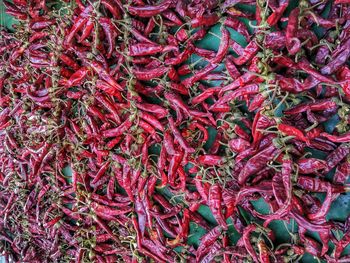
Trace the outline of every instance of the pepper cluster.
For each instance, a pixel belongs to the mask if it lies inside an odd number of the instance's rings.
[[[342,253],[350,242],[350,218],[348,214],[338,221],[327,216],[333,202],[348,191],[347,179],[350,172],[350,65],[350,0],[303,0],[299,1],[277,0],[202,0],[198,1],[176,0],[85,0],[65,1],[41,0],[4,0],[6,11],[18,20],[14,33],[4,27],[1,31],[0,47],[0,250],[6,258],[21,262],[296,262],[306,253],[328,262],[350,262],[350,257]],[[279,244],[271,225],[276,220],[283,221],[290,236],[289,243]],[[216,37],[220,43],[216,50],[206,49],[203,40]],[[254,205],[258,199],[269,207],[268,213],[263,213]],[[192,236],[198,229],[203,232],[199,242],[194,242]],[[203,216],[203,209],[211,210],[212,218]]]

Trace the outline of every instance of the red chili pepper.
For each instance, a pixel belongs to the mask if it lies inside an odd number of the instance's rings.
[[[248,135],[245,130],[241,127],[239,125],[235,125],[234,130],[235,133],[241,138],[247,141],[251,140],[250,139],[249,133]]]
[[[93,216],[94,221],[105,231],[109,234],[112,240],[114,240],[117,244],[121,244],[120,243],[119,239],[115,236],[109,226],[99,218],[97,216]]]
[[[335,173],[333,177],[333,181],[336,183],[344,184],[347,180],[350,174],[350,163],[348,160],[344,160],[342,163],[337,166]]]
[[[68,88],[74,86],[78,86],[82,84],[89,71],[89,69],[85,67],[83,67],[81,68],[70,76],[69,80],[66,82],[65,86]]]
[[[197,96],[193,98],[192,99],[192,104],[198,104],[202,102],[208,98],[209,98],[219,91],[222,88],[218,87],[210,87],[212,88],[208,88],[202,92]]]
[[[341,193],[346,192],[347,188],[343,185],[336,185],[320,179],[304,176],[299,176],[297,182],[298,186],[305,190],[313,192],[327,192],[330,185],[333,193]]]
[[[80,67],[73,59],[68,56],[64,54],[61,54],[60,56],[60,60],[62,60],[66,65],[70,67],[74,70],[76,71],[80,69]]]
[[[166,132],[165,130],[164,137],[163,141],[164,147],[166,151],[169,155],[175,155],[176,153],[176,152],[174,144],[173,139],[169,131],[167,130]]]
[[[188,40],[189,36],[187,32],[184,28],[182,28],[176,32],[175,36],[178,41],[183,42],[187,40]]]
[[[316,70],[312,68],[309,62],[304,58],[298,62],[297,66],[302,70],[316,78],[318,80],[327,83],[333,84],[337,84],[337,82],[330,78],[323,75]]]
[[[220,165],[224,163],[224,160],[222,156],[210,155],[202,155],[198,157],[198,162],[200,165],[204,165],[213,166]]]
[[[223,112],[221,113],[229,112],[231,111],[231,107],[227,105],[223,104],[214,104],[216,105],[212,105],[210,108],[210,111],[215,112]]]
[[[129,129],[132,125],[133,124],[131,120],[130,119],[126,119],[119,127],[106,130],[102,132],[102,135],[107,138],[112,137],[117,137],[121,135]]]
[[[325,220],[325,218],[329,210],[333,200],[332,188],[330,184],[328,184],[327,187],[326,191],[327,193],[325,200],[324,200],[322,205],[319,210],[315,213],[309,214],[307,215],[309,219],[314,221],[321,220]]]
[[[240,73],[235,65],[233,61],[233,57],[231,56],[227,56],[225,62],[225,66],[228,72],[232,79],[236,79],[240,77],[241,74]]]
[[[279,131],[287,135],[288,136],[293,136],[297,139],[307,143],[309,143],[309,139],[305,137],[305,136],[302,131],[301,131],[295,127],[285,124],[278,124],[277,127]]]
[[[337,243],[334,252],[334,258],[339,259],[341,255],[344,250],[350,243],[350,238],[347,232],[342,239]]]
[[[175,12],[174,12],[170,10],[166,10],[161,13],[163,17],[164,16],[167,19],[175,23],[176,25],[181,26],[183,25],[183,22],[178,17]]]
[[[190,218],[190,212],[188,209],[184,209],[183,214],[183,220],[180,226],[180,231],[179,233],[174,240],[166,242],[171,246],[175,246],[177,245],[182,241],[183,243],[186,239],[187,240],[189,230]]]
[[[317,171],[325,169],[327,166],[326,162],[323,160],[318,159],[314,158],[307,158],[303,159],[299,159],[297,162],[299,169],[299,173],[304,174],[311,174]]]
[[[322,100],[299,105],[288,109],[283,112],[286,114],[296,114],[304,112],[308,110],[315,111],[323,111],[331,108],[335,108],[338,107],[336,103],[334,101],[326,99],[327,100]]]
[[[121,19],[121,15],[120,10],[116,7],[119,5],[114,5],[115,3],[114,4],[107,0],[101,0],[101,4],[107,9],[108,9],[111,14],[112,14],[115,19]]]
[[[149,36],[151,32],[152,32],[156,25],[154,18],[150,18],[148,21],[148,22],[145,29],[144,27],[144,30],[141,30],[139,29],[142,33],[143,31],[145,36]]]
[[[102,177],[104,175],[110,164],[111,163],[107,162],[103,164],[100,168],[100,170],[99,170],[91,183],[94,184],[98,182]]]
[[[169,69],[168,76],[171,81],[178,81],[180,80],[179,78],[179,74],[178,76],[177,72],[174,67],[172,67]]]
[[[169,165],[168,178],[168,182],[172,185],[174,185],[175,179],[176,179],[177,171],[181,162],[183,158],[183,153],[181,152],[176,153],[178,154],[173,155],[170,161]]]
[[[190,43],[189,43],[186,48],[185,50],[175,57],[169,58],[165,60],[165,64],[168,65],[178,65],[186,61],[191,55],[194,51],[195,50],[194,46]],[[179,72],[178,73],[178,74],[183,75],[185,75]]]
[[[238,181],[241,185],[245,183],[248,180],[249,176],[258,171],[265,166],[267,162],[271,160],[280,153],[280,150],[274,146],[273,144],[258,153],[248,160],[244,167],[241,171],[238,176]]]
[[[259,262],[258,257],[250,242],[249,234],[250,235],[256,229],[256,225],[252,224],[250,225],[249,225],[244,229],[242,238],[243,242],[244,245],[247,251],[250,255],[253,258],[254,262]]]
[[[172,132],[175,138],[179,144],[184,150],[184,151],[188,153],[192,153],[195,152],[195,149],[189,146],[188,144],[182,136],[180,132],[175,125],[174,121],[172,117],[168,117],[169,125]]]
[[[209,190],[208,205],[214,217],[220,226],[226,231],[228,227],[223,215],[221,201],[222,203],[222,192],[221,188],[219,184],[213,184],[210,188]]]
[[[121,122],[117,108],[115,106],[107,97],[100,93],[96,93],[95,96],[95,97],[101,104],[101,105],[111,113],[113,117],[113,120],[118,124],[122,123]]]
[[[307,12],[306,17],[310,19],[312,21],[316,23],[320,26],[324,28],[329,29],[336,26],[336,22],[334,20],[326,19],[318,15],[317,13],[313,12]]]
[[[344,66],[338,71],[337,76],[338,74],[338,79],[342,81],[341,85],[342,89],[345,94],[346,97],[350,97],[350,85],[348,81],[345,81],[350,78],[350,69],[346,66]]]
[[[221,30],[221,40],[218,51],[215,57],[216,58],[211,59],[209,63],[216,64],[222,61],[227,52],[229,48],[230,38],[230,34],[228,30],[224,27],[222,27]]]
[[[248,111],[251,112],[252,112],[260,108],[265,101],[268,96],[268,92],[263,92],[258,94],[253,98],[248,107]]]
[[[246,63],[252,59],[258,52],[259,51],[259,47],[253,39],[244,49],[243,54],[238,57],[239,58],[234,58],[232,59],[235,64],[238,65],[242,65]]]
[[[199,17],[193,18],[191,21],[191,25],[194,29],[195,28],[203,26],[211,26],[215,24],[219,21],[219,16],[215,13],[211,13],[213,14],[203,15]]]
[[[339,135],[335,135],[329,134],[325,132],[321,132],[321,134],[320,135],[324,137],[333,142],[338,143],[343,143],[350,142],[350,132],[348,132],[344,134]]]
[[[230,148],[233,152],[239,153],[247,149],[250,145],[250,143],[244,139],[240,138],[236,138],[229,141],[228,144]]]
[[[204,76],[211,72],[213,70],[219,65],[216,64],[210,64],[208,65],[202,69],[195,72],[194,75],[184,80],[182,83],[183,84],[187,87],[189,88],[189,87],[193,86],[193,84],[199,80]]]
[[[297,32],[299,27],[299,21],[300,9],[297,7],[290,12],[288,19],[288,23],[286,31],[286,46],[291,55],[295,55],[300,50],[301,46],[300,40],[296,37]]]
[[[130,14],[141,17],[151,17],[160,14],[168,9],[172,2],[169,0],[164,0],[163,2],[158,5],[154,5],[136,6],[128,6],[128,10],[130,13]]]
[[[6,13],[15,17],[20,20],[26,20],[28,16],[24,13],[12,3],[8,1],[4,0],[3,3],[6,9],[5,10]]]
[[[154,127],[147,122],[142,120],[139,120],[138,125],[146,132],[150,135],[152,136],[156,136],[156,131]]]
[[[65,42],[67,45],[71,45],[73,39],[77,32],[82,29],[83,26],[87,23],[88,19],[88,17],[93,10],[93,6],[92,5],[88,5],[80,14],[74,21],[73,25],[68,34],[65,40]]]
[[[140,110],[139,115],[142,119],[146,121],[156,128],[161,131],[164,131],[164,127],[163,126],[157,119],[157,118],[150,114],[142,111],[141,112]]]
[[[143,80],[145,81],[150,80],[161,77],[166,73],[168,72],[169,68],[164,66],[161,66],[161,67],[150,69],[133,68],[132,72],[138,80]]]
[[[129,48],[129,55],[132,56],[138,56],[153,55],[160,52],[163,52],[164,48],[163,46],[155,44],[156,43],[136,43],[138,44],[130,45]]]
[[[126,192],[129,198],[133,203],[134,201],[134,196],[133,194],[131,182],[130,167],[127,163],[125,163],[123,164],[122,175],[122,185]]]
[[[272,26],[276,25],[283,15],[283,14],[287,7],[289,1],[279,1],[279,7],[273,11],[273,12],[267,19],[267,23],[271,26]]]
[[[250,35],[247,29],[247,28],[243,22],[236,18],[232,17],[227,17],[223,24],[233,29],[245,37],[246,40],[248,40],[250,39]]]
[[[137,108],[138,108],[144,111],[150,112],[154,115],[159,119],[165,118],[169,113],[170,112],[166,109],[156,104],[151,104],[143,102],[142,103],[138,103],[136,104]]]
[[[180,110],[184,112],[187,116],[191,116],[191,114],[189,110],[189,108],[183,101],[180,96],[174,93],[170,92],[166,92],[164,95],[165,99],[169,102],[173,109],[177,111]]]
[[[115,37],[116,33],[114,25],[112,23],[111,19],[104,17],[103,17],[99,19],[99,23],[101,26],[106,37],[108,42],[108,46],[107,59],[111,57],[113,52],[115,48]]]
[[[121,95],[120,91],[119,91],[113,86],[112,86],[105,81],[101,80],[97,80],[96,84],[96,88],[105,92],[106,93],[115,97],[120,101],[122,101],[123,100]]]
[[[204,256],[206,251],[214,244],[221,234],[222,232],[222,226],[217,226],[214,228],[206,234],[200,239],[200,244],[197,250],[196,257],[197,262],[199,262],[203,256]]]
[[[203,137],[202,139],[204,144],[209,138],[209,133],[206,127],[205,127],[198,122],[196,121],[191,123],[190,124],[188,127],[189,129],[193,131],[194,131],[196,127],[197,128],[203,133]]]
[[[210,109],[215,107],[215,105],[218,105],[226,103],[238,98],[242,96],[255,94],[259,92],[259,85],[255,84],[249,84],[247,85],[242,87],[232,92],[228,93],[219,99],[214,105],[210,107]]]
[[[230,39],[230,46],[233,51],[239,56],[242,56],[244,53],[244,47],[243,47],[238,43],[234,40],[232,39]],[[234,65],[233,58],[235,57],[231,57],[231,59],[230,59]]]
[[[38,18],[34,19],[33,19],[30,24],[30,28],[34,30],[42,30],[54,24],[55,24],[56,21],[52,19]]]
[[[146,44],[151,44],[149,45],[157,46],[157,44],[151,40],[146,37],[136,29],[134,28],[133,27],[130,31],[133,35],[138,41],[143,42]],[[144,52],[146,51],[137,50],[137,47],[136,49],[134,45],[132,49],[130,46],[130,50],[134,50],[132,51],[136,53],[140,52]],[[143,45],[139,45],[144,43],[138,43],[140,50],[142,46]]]
[[[148,250],[141,245],[138,246],[138,251],[143,254],[153,259],[157,262],[165,263],[168,261],[165,258],[161,257],[158,255]],[[151,248],[154,248],[155,246],[156,245],[152,244]]]
[[[104,69],[100,63],[96,61],[93,61],[89,63],[89,66],[97,73],[100,78],[106,82],[112,87],[116,90],[121,91],[123,91],[123,89],[116,81],[112,76],[110,76],[108,72]]]
[[[13,3],[18,6],[23,6],[24,8],[27,4],[27,1],[25,0],[14,0]]]
[[[344,144],[340,145],[340,146],[327,156],[325,160],[327,164],[327,170],[326,168],[324,172],[325,174],[327,173],[332,169],[338,165],[350,152],[350,149],[348,145]]]

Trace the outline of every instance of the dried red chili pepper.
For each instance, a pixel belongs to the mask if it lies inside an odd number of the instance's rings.
[[[325,217],[329,211],[333,196],[332,193],[332,188],[330,184],[328,184],[327,187],[326,191],[327,193],[326,197],[322,205],[319,210],[316,213],[310,214],[307,215],[309,219],[314,221],[321,220],[325,220]]]
[[[188,145],[188,144],[182,136],[178,129],[176,127],[174,121],[172,117],[168,117],[169,123],[170,128],[174,136],[178,142],[180,146],[184,149],[185,152],[192,153],[196,150]]]
[[[217,23],[220,18],[219,17],[216,13],[211,13],[213,14],[204,15],[200,17],[197,17],[191,20],[191,25],[194,29],[195,28],[203,26],[211,26]]]
[[[113,17],[117,19],[121,19],[121,17],[120,10],[116,7],[119,5],[114,5],[111,1],[103,0],[101,0],[101,4],[107,9],[108,9],[113,16]]]
[[[73,86],[77,86],[81,85],[87,75],[89,71],[89,69],[85,67],[83,67],[81,68],[70,76],[69,80],[65,83],[65,86],[68,88]]]
[[[326,181],[320,179],[304,176],[299,176],[297,182],[299,186],[305,190],[307,190],[313,192],[326,192],[330,185],[333,193],[342,193],[346,191],[346,187],[343,185],[334,185]]]
[[[304,174],[311,174],[317,171],[319,171],[325,169],[327,166],[326,161],[314,158],[306,158],[304,159],[299,159],[297,162],[299,169],[299,173]]]
[[[216,64],[210,64],[208,65],[202,69],[195,72],[194,75],[186,79],[182,82],[186,87],[190,87],[196,82],[213,70],[219,65]]]
[[[202,102],[208,98],[209,98],[219,91],[222,88],[218,87],[210,87],[212,88],[208,88],[201,93],[197,96],[193,98],[192,99],[192,104],[198,104]]]
[[[234,58],[232,59],[235,64],[238,65],[242,65],[246,63],[252,59],[258,53],[259,49],[259,47],[253,39],[244,49],[243,52],[244,53],[237,58]]]
[[[348,234],[345,234],[343,238],[336,244],[336,247],[334,253],[334,257],[337,259],[339,259],[342,253],[346,246],[348,246],[350,243],[350,239]]]
[[[334,80],[323,75],[316,70],[311,67],[309,62],[304,58],[298,63],[298,67],[314,77],[320,81],[327,83],[333,84],[337,84],[336,83]]]
[[[88,17],[93,10],[93,6],[92,5],[88,5],[80,14],[74,21],[73,25],[69,32],[66,39],[65,38],[65,42],[67,45],[71,45],[72,42],[74,37],[81,28],[87,23],[88,19]]]
[[[115,48],[115,37],[116,33],[113,25],[111,19],[104,17],[103,17],[99,19],[99,23],[101,26],[107,39],[108,43],[108,47],[107,58],[110,58]]]
[[[350,153],[350,149],[348,145],[346,144],[341,144],[340,146],[327,156],[325,160],[327,164],[327,167],[324,172],[325,174],[327,173],[337,165]]]
[[[332,135],[325,132],[321,132],[321,134],[320,135],[324,137],[333,142],[338,143],[343,143],[350,142],[350,134],[349,132],[344,134],[338,135]]]
[[[286,114],[295,114],[304,112],[308,110],[315,111],[322,111],[328,109],[337,107],[337,105],[334,101],[326,99],[327,100],[322,100],[299,105],[288,109],[283,112]]]
[[[244,167],[241,171],[238,176],[238,181],[241,185],[245,183],[248,180],[249,176],[258,171],[265,166],[267,162],[271,160],[277,155],[281,152],[280,151],[276,146],[272,144],[265,149],[261,151],[248,160]]]
[[[207,251],[209,247],[210,248],[212,244],[214,244],[217,239],[218,239],[222,232],[222,228],[221,226],[217,226],[214,228],[202,237],[200,240],[201,241],[199,247],[198,246],[196,257],[197,261],[199,261],[204,255],[205,251]]]
[[[119,91],[122,91],[123,89],[109,73],[103,68],[101,64],[96,61],[92,61],[94,62],[89,63],[90,67],[98,74],[100,78],[109,84],[110,86]]]
[[[306,137],[305,136],[302,131],[301,131],[295,127],[285,124],[278,124],[277,127],[279,131],[287,135],[288,136],[293,136],[297,139],[307,143],[309,143],[309,139]]]
[[[286,31],[286,46],[291,55],[295,55],[300,50],[301,46],[300,40],[296,37],[297,32],[299,27],[299,20],[300,10],[298,6],[297,8],[293,9],[289,15],[288,18],[288,23]]]
[[[110,137],[117,137],[121,135],[129,129],[132,125],[133,124],[131,120],[130,119],[126,119],[119,127],[106,130],[102,132],[102,135],[107,138]]]
[[[210,63],[215,64],[221,62],[226,54],[228,50],[229,46],[230,34],[228,30],[224,27],[222,27],[221,30],[221,40],[218,51],[215,57],[216,58],[211,59],[210,62]]]
[[[226,231],[228,227],[223,215],[221,202],[222,204],[222,195],[221,190],[222,192],[220,185],[216,184],[214,184],[210,187],[209,192],[208,201],[208,205],[212,212],[214,217],[220,226]]]
[[[272,11],[274,12],[267,18],[266,22],[271,26],[272,26],[276,25],[281,18],[288,5],[288,2],[290,1],[285,1],[279,1],[279,7]]]
[[[134,68],[132,72],[135,76],[137,79],[147,81],[147,80],[151,80],[155,78],[158,78],[162,76],[167,72],[168,72],[169,68],[164,66],[162,67],[152,69],[148,69]]]
[[[155,6],[150,5],[138,6],[128,6],[128,10],[130,13],[130,14],[141,17],[150,17],[160,14],[168,9],[171,4],[171,1],[169,0],[164,0],[163,2],[158,5],[153,5]]]

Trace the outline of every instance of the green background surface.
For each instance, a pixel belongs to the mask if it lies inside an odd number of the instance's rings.
[[[290,242],[291,238],[290,233],[297,233],[297,228],[293,219],[289,222],[279,221],[274,221],[268,226],[275,232],[276,238],[275,247],[280,244]],[[342,195],[336,200],[333,203],[327,218],[339,221],[344,221],[350,213],[350,193]],[[206,49],[217,50],[220,42],[220,25],[214,25],[211,29],[208,35],[202,40],[197,43],[198,46]],[[189,245],[198,246],[199,238],[205,234],[205,230],[193,223],[190,224],[190,236],[188,240]],[[0,0],[0,24],[12,30],[12,25],[16,23],[15,19],[4,13],[3,1]],[[210,224],[215,225],[216,223],[208,207],[202,205],[198,211]],[[261,198],[258,201],[252,202],[258,212],[266,214],[270,212],[267,205]],[[231,38],[243,46],[247,45],[244,37],[237,32],[229,28],[231,34]],[[229,230],[229,236],[232,242],[236,243],[240,236],[231,224]],[[337,123],[338,119],[335,115],[330,121],[326,123],[326,128],[328,132],[332,131]],[[181,202],[181,199],[176,197],[172,197],[170,192],[165,188],[159,191],[165,196],[176,202]],[[307,253],[301,260],[301,262],[319,262]],[[214,139],[216,134],[214,129],[209,129],[211,139],[207,142],[206,147],[210,147],[210,146]],[[313,157],[320,158],[324,158],[321,152],[314,150],[309,150]],[[246,212],[246,220],[254,222],[260,223],[263,221],[257,221]],[[192,63],[200,59],[198,56],[192,56],[187,63]],[[68,166],[63,172],[70,177],[71,171]],[[309,233],[309,235],[320,241],[318,235],[314,233]],[[322,29],[316,27],[314,31],[318,34],[322,34]],[[350,247],[348,245],[345,254],[350,254]],[[316,195],[323,201],[324,195],[320,194]],[[334,172],[334,168],[327,177],[330,178]],[[292,1],[292,5],[295,6],[296,1]],[[196,66],[203,65],[200,61]],[[222,70],[222,67],[218,67],[217,71]],[[242,21],[248,25],[247,21],[243,19]],[[214,86],[219,83],[211,82]],[[326,8],[325,14],[330,9]],[[229,224],[233,222],[228,220]],[[330,243],[331,248],[334,246]],[[231,54],[235,54],[232,50]],[[4,260],[1,258],[0,262]],[[247,9],[251,9],[249,6]],[[176,249],[181,250],[181,248]]]

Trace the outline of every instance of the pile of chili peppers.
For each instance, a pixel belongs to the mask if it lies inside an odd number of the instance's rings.
[[[346,213],[344,222],[327,216],[333,202],[349,190],[347,178],[350,173],[350,1],[289,0],[202,0],[198,1],[176,0],[89,0],[61,1],[39,0],[4,0],[6,12],[19,20],[13,31],[1,28],[0,49],[0,251],[7,258],[19,262],[296,262],[306,253],[319,260],[330,262],[350,262],[344,250],[350,243],[350,217]],[[271,223],[277,220],[284,222],[291,242],[279,244]],[[205,49],[202,41],[209,38],[221,42],[216,50]],[[254,204],[260,200],[268,206],[270,212],[262,213]],[[198,243],[192,241],[195,229],[203,231]],[[205,209],[211,210],[212,218],[202,216]],[[232,232],[238,233],[238,240],[231,237]]]

